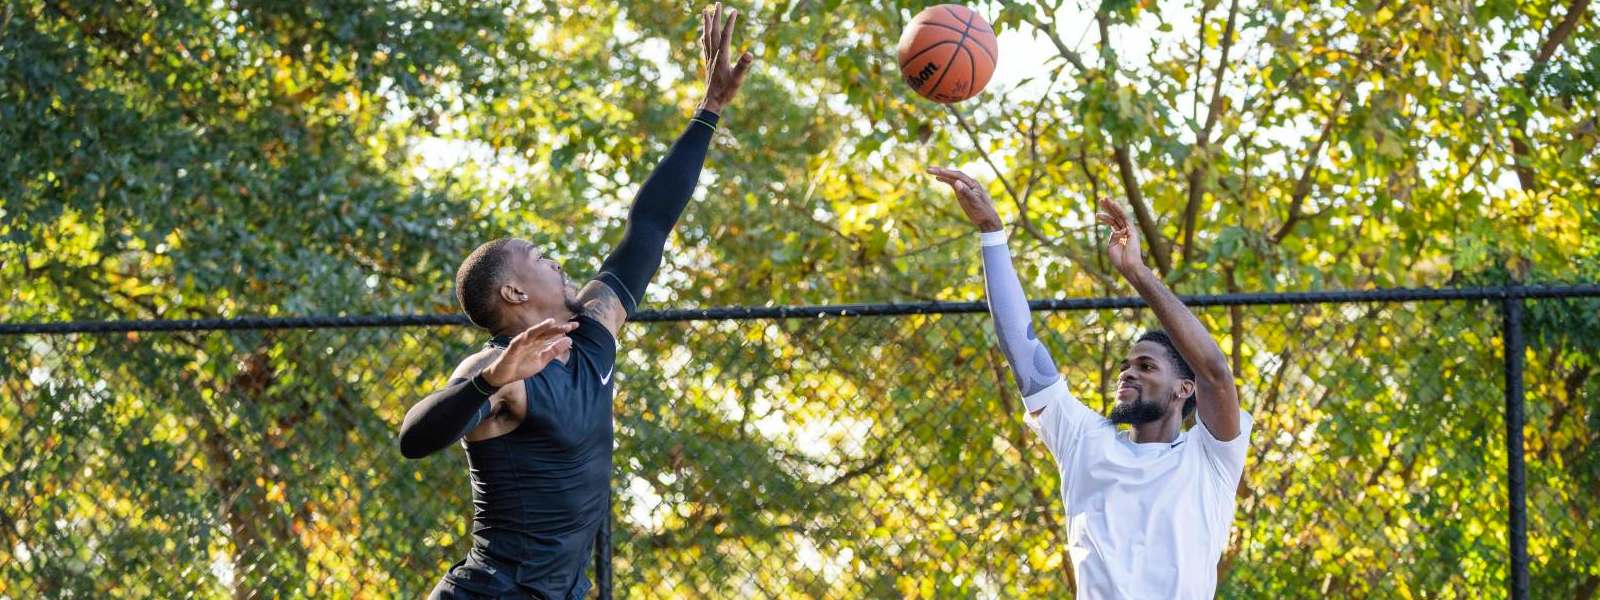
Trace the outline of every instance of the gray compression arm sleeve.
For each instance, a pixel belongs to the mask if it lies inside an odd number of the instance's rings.
[[[1037,339],[1032,325],[1030,309],[1012,262],[1006,242],[1006,235],[1003,231],[983,232],[981,236],[986,295],[1001,349],[1010,365],[1029,412],[1036,412],[1044,408],[1054,389],[1065,385],[1048,350]]]

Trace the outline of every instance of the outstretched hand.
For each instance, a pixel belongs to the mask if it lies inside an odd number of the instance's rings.
[[[987,232],[998,231],[1003,228],[992,201],[984,187],[971,177],[959,170],[937,167],[930,167],[926,170],[942,182],[950,185],[968,219],[982,231]]]
[[[739,17],[737,9],[729,9],[725,17],[722,8],[720,1],[702,12],[703,30],[701,40],[703,59],[706,70],[706,94],[700,108],[720,114],[722,110],[736,95],[754,59],[753,55],[746,51],[741,54],[735,64],[730,64],[732,34]]]
[[[482,371],[484,381],[490,385],[499,387],[537,375],[552,360],[568,351],[572,345],[572,339],[566,335],[579,325],[575,322],[558,322],[553,319],[546,319],[515,336],[497,359]]]
[[[1097,221],[1112,228],[1111,235],[1107,243],[1107,254],[1114,268],[1126,278],[1133,279],[1145,265],[1142,258],[1138,236],[1121,207],[1112,201],[1103,198],[1098,201],[1100,211],[1097,215]]]

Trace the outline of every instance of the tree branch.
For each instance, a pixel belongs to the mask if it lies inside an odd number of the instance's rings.
[[[1575,31],[1577,25],[1585,15],[1589,0],[1573,0],[1564,18],[1551,33],[1549,37],[1543,42],[1530,70],[1535,73],[1540,72],[1568,37]]]
[[[1541,44],[1532,65],[1523,77],[1524,90],[1531,96],[1535,90],[1534,86],[1555,53],[1575,30],[1578,23],[1585,15],[1589,0],[1572,0],[1565,16]],[[1525,192],[1537,194],[1540,188],[1536,174],[1531,165],[1533,150],[1526,133],[1528,116],[1527,110],[1520,107],[1513,111],[1511,139],[1513,154],[1513,170],[1517,177],[1520,186]]]
[[[1594,597],[1597,588],[1600,588],[1600,576],[1591,574],[1586,577],[1581,585],[1577,589],[1577,593],[1572,597],[1576,600],[1589,600]]]
[[[1015,383],[1009,375],[996,347],[990,346],[986,355],[994,377],[995,389],[999,390],[1000,404],[1008,414],[1019,414],[1026,410],[1025,405],[1012,391],[1015,387]],[[1006,439],[1026,460],[1026,429],[1021,418],[1013,418],[1009,421],[1014,425],[1008,429]],[[1050,501],[1036,485],[1029,485],[1029,490],[1033,498],[1033,505],[1037,507],[1049,506]],[[1051,510],[1038,511],[1050,525],[1049,531],[1061,532],[1058,514]],[[1069,587],[1075,590],[1076,583],[1070,561],[1064,561],[1062,572]]]
[[[1198,101],[1200,97],[1201,80],[1200,76],[1204,69],[1205,60],[1204,56],[1206,27],[1210,12],[1215,6],[1217,0],[1204,0],[1197,20],[1198,24],[1194,66],[1193,64],[1194,83],[1190,91],[1191,95],[1191,110],[1189,115],[1191,119],[1198,119]]]
[[[1183,215],[1182,261],[1187,265],[1193,254],[1193,237],[1201,200],[1206,190],[1206,174],[1210,170],[1211,160],[1205,152],[1210,142],[1211,132],[1219,120],[1222,106],[1222,83],[1229,65],[1238,8],[1238,0],[1231,0],[1221,43],[1220,58],[1215,70],[1212,91],[1205,123],[1197,136],[1195,148],[1201,155],[1188,176],[1188,196]],[[1201,52],[1203,57],[1203,26]]]
[[[1150,210],[1138,187],[1138,182],[1131,154],[1127,144],[1113,140],[1113,148],[1121,179],[1127,192],[1127,196],[1143,235],[1152,247],[1150,252],[1163,275],[1171,270],[1170,244],[1163,237],[1159,236]],[[1054,27],[1048,26],[1032,15],[1026,15],[1023,20],[1046,36],[1062,57],[1084,74],[1089,74],[1089,69],[1081,55],[1072,49],[1062,40]],[[1108,27],[1105,13],[1101,11],[1096,14],[1102,51],[1108,46]],[[1115,65],[1108,59],[1105,72],[1107,79],[1113,79]],[[1009,8],[1017,6],[1013,0],[1002,0],[1002,4]]]
[[[1580,395],[1591,373],[1589,367],[1579,367],[1571,372],[1563,380],[1563,389],[1565,393],[1564,402],[1556,407],[1551,416],[1546,431],[1555,432],[1560,430],[1567,415],[1574,404],[1581,404]],[[1553,444],[1547,439],[1537,453],[1539,462],[1547,461]]]
[[[1230,332],[1230,357],[1232,361],[1232,369],[1236,377],[1242,377],[1243,370],[1242,339],[1244,334],[1242,310],[1240,306],[1236,304],[1229,307]],[[1234,265],[1228,264],[1224,269],[1227,292],[1231,294],[1239,293],[1239,288],[1236,281]]]
[[[1171,270],[1170,246],[1165,239],[1161,237],[1155,223],[1155,219],[1140,191],[1139,184],[1129,149],[1124,144],[1118,143],[1113,145],[1113,153],[1118,169],[1120,178],[1142,234],[1150,245],[1150,253],[1163,276]]]
[[[1077,162],[1084,173],[1090,184],[1091,197],[1098,199],[1103,196],[1100,190],[1102,186],[1099,178],[1088,165],[1086,150],[1087,143],[1078,143]],[[1093,232],[1095,253],[1095,263],[1100,273],[1110,272],[1105,262],[1105,253],[1098,250],[1103,246],[1099,227],[1094,227]],[[1108,291],[1105,293],[1110,294],[1109,289],[1113,287],[1108,276],[1103,285]]]
[[[1039,155],[1039,117],[1046,102],[1044,98],[1048,98],[1064,69],[1058,68],[1053,71],[1049,82],[1045,89],[1044,96],[1036,103],[1032,112],[1029,117],[1027,128],[1028,152],[1030,167],[1030,175],[1017,202],[1020,218],[1031,227],[1031,220],[1028,216],[1027,209],[1027,203],[1031,198],[1031,193],[1041,177],[1040,172],[1041,161]],[[1040,241],[1052,246],[1060,244],[1058,240],[1046,239],[1037,235]]]
[[[1311,191],[1312,179],[1316,170],[1322,150],[1331,136],[1332,130],[1342,111],[1351,86],[1346,85],[1334,103],[1333,108],[1317,139],[1308,154],[1306,163],[1292,193],[1288,216],[1285,221],[1271,237],[1271,241],[1275,244],[1280,243],[1291,231],[1301,217],[1304,201]]]
[[[1130,149],[1126,142],[1113,138],[1113,152],[1120,178],[1142,234],[1150,246],[1150,253],[1162,275],[1172,271],[1170,243],[1161,236],[1154,217],[1141,192]],[[1104,11],[1098,11],[1095,17],[1100,36],[1099,43],[1106,61],[1105,76],[1111,88],[1115,88],[1116,63],[1110,50],[1108,17]]]
[[[1075,264],[1082,266],[1089,264],[1089,260],[1069,245],[1059,243],[1045,235],[1026,215],[1026,200],[1018,193],[1013,185],[1006,177],[977,137],[976,129],[966,120],[962,114],[951,105],[946,104],[946,108],[955,118],[962,130],[966,132],[970,140],[983,162],[988,165],[1013,201],[1019,208],[1019,223],[1028,234],[1062,253]],[[1099,272],[1086,269],[1081,270],[1097,280],[1109,285],[1105,275]]]
[[[1059,36],[1055,28],[1040,21],[1029,13],[1025,13],[1024,21],[1037,31],[1045,34],[1060,55],[1082,73],[1087,73],[1089,69],[1079,54],[1068,46]],[[1001,4],[1008,9],[1018,6],[1014,0],[1002,0]]]

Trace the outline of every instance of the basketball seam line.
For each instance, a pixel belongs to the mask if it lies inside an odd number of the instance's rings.
[[[950,31],[962,32],[962,30],[942,23],[930,22],[921,23],[922,26],[931,26],[946,29]],[[992,50],[984,45],[978,40],[974,39],[975,44],[988,55],[992,62],[997,62],[997,58]],[[947,40],[940,43],[951,43]]]
[[[960,15],[953,8],[945,7],[947,12],[959,20],[961,19]],[[992,34],[996,34],[993,28],[987,24],[985,20],[986,27],[985,32]],[[968,9],[974,16],[978,15],[977,11],[969,8]],[[972,20],[969,19],[966,24],[970,27]],[[934,23],[925,23],[929,25]]]
[[[930,45],[912,56],[906,59],[905,63],[909,64],[915,61],[924,54],[943,45],[960,43],[959,42],[947,40],[943,40]]]
[[[948,74],[949,68],[953,63],[958,53],[953,52],[951,57],[940,74],[940,78],[934,83],[928,93],[935,93],[944,79]],[[968,37],[968,31],[970,31],[972,20],[978,15],[974,10],[972,14],[964,24],[965,29],[962,34],[962,38],[956,42],[958,51],[964,47],[964,43]]]
[[[962,46],[958,49],[965,51],[967,53],[969,60],[969,72],[973,79],[974,86],[976,84],[977,74],[975,54],[968,48]]]
[[[980,17],[979,13],[975,10],[968,8],[967,10],[972,13],[972,18],[967,21],[967,26],[969,30],[972,28],[972,23]],[[986,21],[983,21],[986,27],[984,31],[996,37],[998,33],[994,30],[993,26]],[[990,55],[991,61],[997,63],[996,52],[990,52],[985,48],[986,52]],[[980,42],[979,47],[984,48]],[[957,16],[958,20],[961,17]],[[949,10],[954,10],[946,8]]]

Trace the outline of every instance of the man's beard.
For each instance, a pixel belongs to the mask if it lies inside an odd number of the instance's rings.
[[[1132,402],[1114,404],[1109,418],[1114,423],[1136,425],[1158,421],[1165,417],[1166,410],[1161,404],[1147,401],[1143,398],[1142,390],[1136,390],[1137,395]]]

